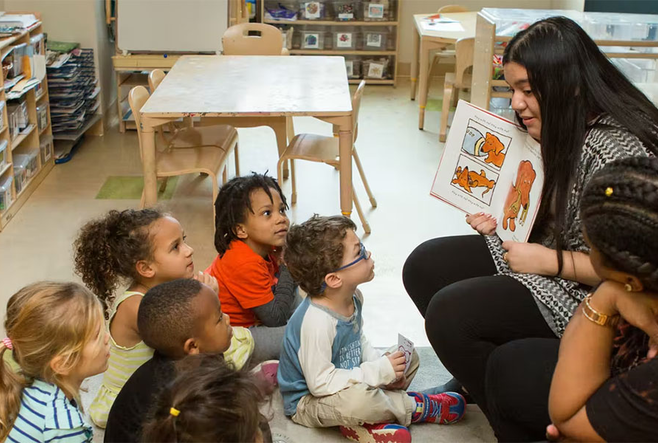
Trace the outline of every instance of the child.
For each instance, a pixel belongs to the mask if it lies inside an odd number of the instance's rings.
[[[174,361],[181,359],[186,355],[204,353],[221,354],[229,348],[232,332],[229,315],[223,313],[216,293],[206,285],[191,279],[179,279],[159,285],[149,290],[144,296],[140,305],[137,322],[141,337],[148,346],[155,350],[153,358],[136,370],[123,387],[117,397],[109,414],[104,442],[140,442],[141,425],[156,395],[162,387],[169,383],[175,376]]]
[[[405,392],[418,365],[414,361],[405,375],[405,359],[401,351],[383,356],[372,347],[362,332],[362,310],[363,298],[357,286],[374,278],[374,262],[355,233],[356,226],[350,219],[342,216],[322,217],[317,215],[300,225],[291,227],[287,238],[286,261],[293,277],[308,294],[290,320],[285,335],[278,373],[278,379],[284,401],[284,411],[296,423],[310,427],[340,426],[344,436],[359,441],[373,441],[384,437],[389,441],[410,442],[411,436],[406,426],[418,422],[454,423],[463,417],[465,403],[463,397],[455,393],[428,395],[415,392]]]
[[[259,443],[271,441],[267,424],[259,411],[259,406],[264,400],[262,394],[257,385],[245,372],[235,371],[216,356],[207,355],[186,357],[187,365],[196,366],[179,374],[171,384],[162,391],[155,403],[150,415],[151,419],[144,425],[143,441],[178,442],[242,442]]]
[[[580,209],[584,235],[591,249],[590,260],[594,269],[603,282],[585,300],[570,322],[559,345],[559,355],[550,390],[549,408],[552,421],[567,441],[658,441],[658,391],[656,387],[658,368],[656,353],[658,345],[658,158],[637,157],[614,161],[595,174],[584,191]]]
[[[8,336],[0,346],[0,353],[4,354],[9,349],[13,349],[15,359],[20,369],[15,373],[4,363],[0,363],[0,441],[17,442],[44,442],[48,441],[75,442],[92,442],[92,427],[86,423],[78,406],[80,385],[85,378],[98,374],[106,370],[109,356],[109,343],[104,324],[102,307],[96,297],[83,287],[75,283],[38,282],[25,287],[12,296],[7,305],[5,328]]]
[[[257,362],[273,359],[278,359],[286,323],[300,300],[294,283],[285,265],[279,263],[290,221],[286,215],[287,203],[276,181],[266,175],[255,174],[232,179],[221,188],[215,204],[216,214],[215,246],[219,255],[206,271],[218,279],[219,295],[224,310],[231,315],[234,324],[250,328],[256,343],[252,359]]]
[[[102,301],[109,312],[108,318],[111,352],[109,369],[104,375],[102,385],[90,408],[91,419],[98,426],[104,429],[112,403],[126,381],[135,370],[151,358],[153,350],[144,343],[137,327],[137,312],[143,296],[149,289],[161,283],[180,278],[195,278],[216,288],[216,283],[210,275],[194,273],[193,249],[186,244],[183,229],[175,218],[154,209],[111,211],[102,219],[91,221],[84,226],[74,244],[76,271],[85,283]],[[238,366],[246,361],[253,346],[253,340],[248,330],[235,331],[237,338],[233,340],[234,360]],[[113,293],[121,283],[128,283],[129,289],[115,299]]]

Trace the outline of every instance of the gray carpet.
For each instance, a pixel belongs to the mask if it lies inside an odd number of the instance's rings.
[[[464,419],[458,423],[448,426],[444,426],[433,424],[416,424],[410,427],[414,442],[435,442],[439,443],[448,442],[479,442],[496,441],[493,433],[480,409],[475,405],[469,405]],[[282,436],[281,440],[293,443],[321,443],[344,442],[346,441],[336,428],[322,429],[310,429],[295,424],[283,414],[282,400],[278,389],[273,396],[271,402],[263,412],[271,418],[270,425],[274,436]],[[431,347],[416,348],[422,363],[411,385],[409,390],[423,390],[443,383],[449,380],[450,376],[438,359]],[[100,385],[102,376],[97,376],[86,380],[83,386],[87,391],[83,393],[82,398],[83,407],[87,410]],[[104,433],[102,429],[94,428],[94,442],[102,442]]]

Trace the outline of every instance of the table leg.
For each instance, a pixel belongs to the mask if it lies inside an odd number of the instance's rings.
[[[428,77],[429,75],[429,62],[430,52],[428,42],[424,39],[422,39],[420,45],[420,62],[418,102],[419,100],[419,129],[423,131],[424,127],[425,110],[427,102],[428,87],[429,81]]]
[[[288,130],[289,129],[288,122],[286,117],[281,117],[272,122],[269,126],[274,130],[276,138],[279,157],[284,153],[287,148]],[[285,162],[283,169],[283,178],[286,179],[289,177],[289,163]]]
[[[351,217],[353,199],[352,196],[352,160],[353,138],[351,125],[347,126],[341,125],[339,132],[339,149],[340,181],[340,204],[342,214],[348,217]]]
[[[121,81],[122,81],[121,72],[117,71],[115,73],[117,88],[117,100],[118,120],[119,132],[124,134],[125,130],[125,123],[123,120],[122,107],[121,102],[122,104]]]
[[[154,206],[157,202],[157,182],[155,158],[155,152],[156,148],[155,143],[155,133],[153,127],[147,126],[142,117],[141,144],[143,151],[142,163],[143,165],[144,189],[143,200],[145,208],[146,207]]]
[[[410,78],[411,88],[411,92],[410,96],[411,100],[415,100],[416,96],[417,87],[418,69],[418,63],[420,40],[420,35],[418,31],[414,29],[413,36],[413,46],[411,68]]]

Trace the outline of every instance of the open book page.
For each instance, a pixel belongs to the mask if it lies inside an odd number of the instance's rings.
[[[432,195],[470,214],[481,212],[497,216],[499,223],[498,234],[504,240],[527,241],[539,204],[543,179],[540,146],[516,124],[466,102],[460,101],[446,142],[444,152],[431,191]],[[529,162],[535,177],[531,180],[532,172],[525,172],[530,167],[522,161]],[[516,185],[517,176],[521,178],[520,184]],[[502,221],[507,216],[504,229]]]

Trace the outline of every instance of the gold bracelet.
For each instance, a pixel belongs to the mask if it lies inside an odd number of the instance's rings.
[[[618,314],[616,315],[610,315],[598,312],[590,305],[590,301],[593,295],[589,294],[585,299],[582,311],[584,316],[589,320],[596,324],[600,326],[609,326],[614,328],[618,324],[620,317]]]

